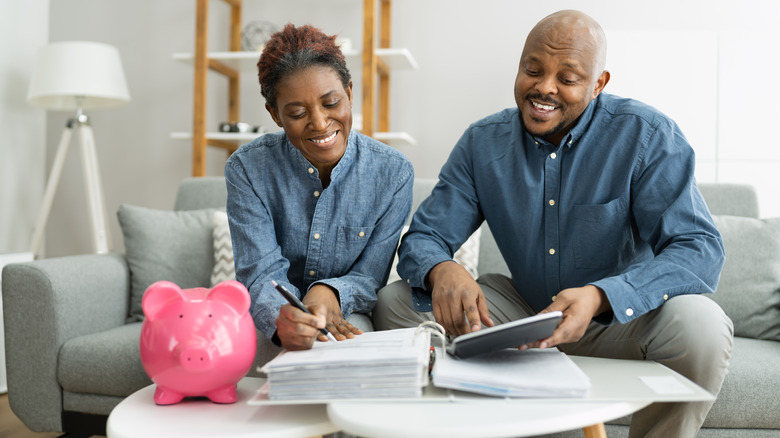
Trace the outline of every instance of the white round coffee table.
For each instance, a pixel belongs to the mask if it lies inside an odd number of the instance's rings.
[[[106,427],[108,438],[201,438],[223,437],[228,438],[272,437],[295,437],[316,436],[335,432],[339,430],[328,418],[325,405],[301,405],[251,406],[246,403],[263,383],[265,379],[255,378],[243,378],[238,385],[238,402],[231,404],[217,404],[205,399],[187,399],[175,405],[163,406],[156,405],[153,400],[155,385],[151,385],[132,394],[115,407],[109,416]]]
[[[457,402],[385,403],[333,402],[328,405],[328,414],[335,425],[345,432],[374,438],[414,437],[435,438],[523,437],[583,428],[627,415],[649,405],[650,401],[584,401],[580,400],[564,401],[547,401],[537,399],[525,401]]]

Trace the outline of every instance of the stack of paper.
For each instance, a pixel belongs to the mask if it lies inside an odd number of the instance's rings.
[[[587,397],[590,387],[590,381],[586,374],[567,356],[556,349],[533,349],[522,351],[515,349],[507,349],[465,359],[459,359],[450,355],[437,359],[432,373],[434,386],[467,391],[493,396],[514,397]]]
[[[423,387],[427,384],[430,344],[430,335],[426,332],[417,333],[416,328],[389,331],[369,332],[337,343],[327,342],[316,342],[312,349],[303,351],[285,351],[261,368],[267,375],[268,398],[272,400],[323,400],[353,398],[400,398],[421,397]]]

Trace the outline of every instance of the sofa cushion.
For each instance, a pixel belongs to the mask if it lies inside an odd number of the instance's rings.
[[[479,275],[478,270],[482,229],[478,228],[461,246],[453,255],[453,260],[463,266],[469,274],[476,279]],[[397,250],[392,262],[388,280],[388,284],[401,279],[397,272],[398,255]],[[409,226],[405,225],[402,230],[402,236],[408,231]]]
[[[711,296],[724,310],[734,323],[736,336],[780,341],[780,218],[763,220],[751,218],[728,216],[715,216],[714,220],[723,237],[726,255],[725,263],[716,293]]]
[[[141,363],[139,351],[140,334],[142,323],[136,322],[101,332],[74,338],[64,343],[59,354],[57,376],[59,383],[64,390],[76,393],[84,393],[100,395],[127,396],[153,382],[146,374]]]
[[[117,214],[124,238],[125,251],[130,271],[131,285],[129,321],[139,321],[143,319],[141,300],[146,288],[156,281],[167,280],[175,283],[182,288],[209,287],[213,264],[212,223],[214,209],[207,209],[187,211],[166,211],[126,205],[121,205]]]
[[[780,398],[777,391],[780,386],[780,373],[774,371],[780,361],[780,342],[735,337],[729,368],[720,392],[704,423],[704,427],[718,428],[780,429]]]
[[[232,280],[236,280],[235,276],[234,255],[227,214],[225,211],[218,210],[213,213],[213,242],[214,264],[211,276],[210,283],[212,288],[222,281]]]

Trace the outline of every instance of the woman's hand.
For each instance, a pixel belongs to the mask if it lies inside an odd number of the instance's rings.
[[[308,314],[289,304],[286,304],[280,308],[276,321],[277,334],[284,348],[290,351],[310,349],[318,335],[322,335],[318,330],[326,326],[326,322],[325,316],[326,311],[325,306],[315,307],[308,307],[313,314]]]
[[[355,327],[344,319],[335,291],[328,286],[323,284],[316,284],[310,288],[303,300],[304,304],[308,307],[315,307],[324,306],[324,310],[323,314],[326,321],[325,327],[335,336],[337,340],[343,340],[363,333],[361,330]],[[319,338],[320,341],[327,341],[326,337],[320,333]]]

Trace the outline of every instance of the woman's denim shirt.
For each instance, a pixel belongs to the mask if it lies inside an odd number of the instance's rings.
[[[287,287],[301,299],[313,284],[322,283],[336,289],[344,318],[355,312],[368,314],[375,306],[377,290],[386,283],[401,231],[410,213],[412,200],[413,166],[401,153],[384,144],[356,132],[350,134],[344,155],[332,171],[330,185],[323,189],[317,169],[292,145],[283,131],[264,135],[238,149],[227,161],[225,173],[228,194],[227,210],[235,257],[236,278],[248,288],[252,299],[251,313],[256,326],[270,339],[276,331],[275,322],[279,309],[287,301],[271,286],[271,279]]]

